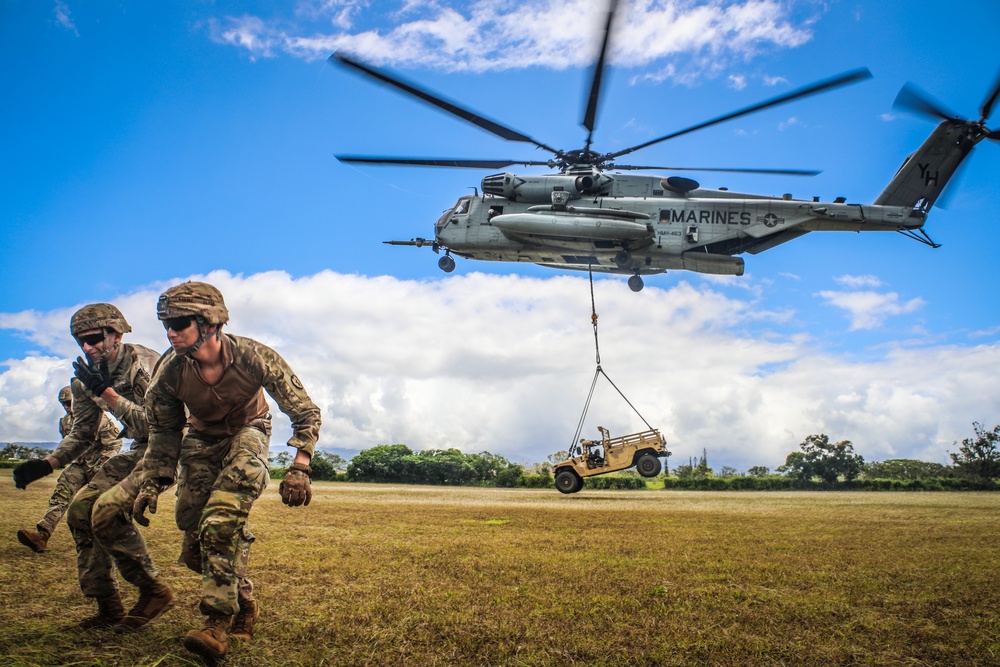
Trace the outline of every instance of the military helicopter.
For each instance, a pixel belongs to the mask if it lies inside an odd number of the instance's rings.
[[[648,176],[621,172],[660,170],[685,170],[806,175],[819,173],[805,170],[693,168],[618,164],[614,161],[635,151],[723,122],[870,78],[867,68],[851,71],[623,150],[601,153],[592,148],[599,96],[618,0],[611,0],[582,121],[587,134],[581,150],[559,150],[344,53],[333,53],[330,62],[392,87],[506,140],[531,144],[553,155],[550,160],[418,158],[336,155],[343,163],[499,169],[515,165],[549,167],[558,173],[527,175],[504,172],[483,177],[480,192],[463,196],[436,221],[434,239],[389,240],[385,244],[433,248],[442,271],[451,272],[457,267],[453,256],[474,260],[528,262],[547,267],[629,275],[628,286],[637,293],[644,287],[642,276],[674,270],[737,276],[744,274],[743,252],[754,255],[815,231],[896,231],[931,247],[940,247],[922,230],[928,213],[961,163],[982,139],[1000,140],[1000,133],[985,126],[1000,91],[1000,77],[981,106],[980,120],[964,120],[950,113],[909,84],[902,89],[894,105],[940,119],[940,123],[918,149],[907,159],[872,205],[849,203],[841,196],[830,202],[705,189],[693,178]]]

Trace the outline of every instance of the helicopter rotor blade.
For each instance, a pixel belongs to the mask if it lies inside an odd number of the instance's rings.
[[[486,159],[432,158],[409,158],[338,155],[334,157],[341,162],[357,164],[385,165],[424,166],[462,168],[499,169],[512,165],[535,166],[549,166],[548,162],[522,160]]]
[[[618,0],[610,0],[600,53],[594,67],[592,82],[582,123],[588,132],[585,144],[588,151],[591,144],[594,130],[601,85],[606,68],[606,58],[609,45],[612,26],[617,9]]]
[[[992,107],[1000,95],[1000,73],[999,71],[996,80],[993,86],[992,91],[985,100],[981,108],[981,122],[985,122],[989,117],[992,111]]]
[[[729,120],[744,116],[798,99],[871,78],[873,74],[866,68],[860,68],[810,85],[746,108],[716,118],[685,129],[644,143],[631,148],[608,154],[604,158],[612,159],[673,138]]]
[[[559,155],[561,152],[519,132],[420,88],[386,72],[365,64],[349,56],[338,51],[327,60],[332,64],[341,64],[376,80],[393,87],[460,118],[506,140],[530,143],[555,154]]]
[[[750,173],[776,175],[814,176],[823,172],[815,170],[752,168],[705,168],[687,167],[619,165],[615,164],[608,167],[609,170],[644,170],[687,171],[719,172],[740,173]]]
[[[930,96],[911,83],[906,83],[901,89],[894,102],[892,107],[943,120],[954,121],[958,116],[930,98]]]

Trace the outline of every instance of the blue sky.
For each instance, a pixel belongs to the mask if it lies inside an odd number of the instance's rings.
[[[5,98],[0,171],[0,440],[52,440],[59,408],[54,398],[78,352],[66,331],[69,315],[82,304],[103,300],[128,305],[134,340],[162,350],[166,343],[153,315],[156,294],[181,279],[208,276],[223,287],[235,317],[230,330],[269,341],[299,369],[324,412],[323,446],[358,449],[383,442],[492,451],[520,460],[542,460],[571,438],[594,369],[586,277],[536,267],[463,261],[447,278],[428,249],[386,247],[382,240],[430,236],[438,214],[480,182],[486,171],[343,166],[334,153],[541,159],[530,147],[504,141],[325,62],[341,47],[554,146],[577,149],[597,13],[589,2],[479,3],[419,2],[37,2],[2,0],[0,23]],[[718,464],[776,466],[810,432],[850,440],[869,461],[904,456],[944,461],[954,442],[972,434],[971,421],[1000,422],[998,252],[993,242],[1000,146],[986,141],[973,154],[946,210],[933,210],[926,231],[944,247],[933,250],[895,234],[814,234],[747,259],[747,276],[720,280],[679,271],[648,279],[645,291],[634,295],[615,277],[598,279],[604,368],[683,459],[706,448]],[[707,187],[870,203],[935,124],[891,108],[898,89],[909,80],[964,117],[975,117],[1000,68],[994,41],[1000,6],[994,2],[888,2],[626,2],[598,117],[595,149],[625,148],[850,69],[867,66],[874,79],[656,145],[635,155],[647,164],[821,169],[813,178],[683,172]],[[596,399],[594,421],[627,429],[636,426],[614,397]]]

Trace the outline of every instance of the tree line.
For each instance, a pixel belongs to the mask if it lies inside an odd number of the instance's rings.
[[[974,421],[974,436],[956,444],[957,451],[949,453],[952,466],[909,459],[897,459],[868,463],[856,453],[850,441],[831,442],[826,434],[809,435],[774,473],[764,466],[753,466],[744,474],[724,465],[718,474],[709,467],[706,451],[699,460],[677,466],[660,476],[665,488],[690,489],[757,489],[761,490],[838,488],[844,489],[898,490],[996,489],[1000,471],[1000,424],[991,430]],[[349,461],[336,454],[317,450],[311,462],[313,480],[410,484],[545,488],[553,486],[552,467],[567,457],[566,451],[553,453],[544,463],[516,464],[501,456],[487,452],[466,454],[456,449],[432,449],[416,452],[403,444],[379,445],[362,451]],[[588,488],[643,489],[647,484],[633,469],[609,475],[590,477],[586,482]],[[14,461],[47,456],[52,451],[41,447],[10,443],[0,449],[0,466]],[[270,456],[272,477],[280,478],[290,462],[290,454],[283,452]]]

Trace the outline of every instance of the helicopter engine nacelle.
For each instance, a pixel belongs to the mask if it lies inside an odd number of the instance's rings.
[[[586,194],[593,194],[605,189],[614,179],[603,174],[565,175],[551,175],[521,176],[508,172],[484,177],[481,184],[484,193],[504,197],[511,201],[530,203],[550,203],[553,191],[569,193],[569,199],[577,199]]]

